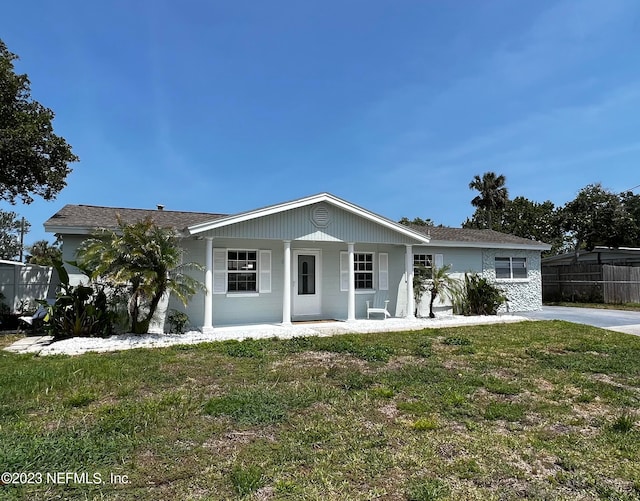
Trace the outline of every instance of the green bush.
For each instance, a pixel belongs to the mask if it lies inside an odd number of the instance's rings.
[[[48,310],[44,320],[44,328],[56,340],[80,336],[91,337],[95,336],[106,337],[113,333],[112,315],[108,306],[108,298],[103,288],[81,285],[71,286],[68,274],[61,261],[54,262],[60,281],[60,289],[56,294],[55,302],[51,305],[45,300],[37,301]]]
[[[174,309],[168,314],[167,320],[170,326],[172,333],[183,334],[186,326],[189,322],[189,318],[187,314],[183,312]]]
[[[465,278],[462,286],[455,291],[453,295],[453,301],[454,313],[468,316],[473,315],[496,315],[500,306],[506,303],[507,299],[502,290],[490,282],[485,278],[474,274],[465,274]]]

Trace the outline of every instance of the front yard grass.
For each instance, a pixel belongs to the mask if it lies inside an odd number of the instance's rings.
[[[334,337],[233,341],[68,357],[38,357],[0,352],[0,468],[9,472],[72,472],[87,475],[63,482],[0,486],[1,499],[281,499],[285,500],[444,499],[640,499],[640,338],[581,325],[552,321]],[[126,484],[110,481],[112,474],[126,480]]]

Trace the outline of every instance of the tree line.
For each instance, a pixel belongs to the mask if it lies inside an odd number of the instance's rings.
[[[582,250],[592,250],[595,246],[618,247],[640,247],[640,196],[629,190],[619,193],[604,188],[601,183],[589,184],[580,190],[574,199],[562,206],[556,206],[550,199],[540,203],[519,195],[511,200],[506,184],[506,176],[487,171],[481,176],[476,174],[468,186],[478,194],[470,201],[476,211],[461,224],[462,228],[479,229],[488,229],[550,244],[553,248],[543,254],[551,255]],[[433,219],[402,217],[399,222],[406,225],[435,226]]]
[[[506,185],[505,175],[497,175],[493,172],[487,172],[481,177],[476,175],[469,185],[469,189],[476,190],[479,194],[470,202],[476,209],[473,215],[461,225],[465,228],[479,228],[490,229],[551,244],[552,248],[548,255],[581,250],[591,250],[596,246],[619,247],[640,247],[640,196],[628,191],[617,193],[605,188],[599,183],[590,184],[581,189],[574,199],[562,206],[557,206],[549,200],[542,202],[533,201],[521,196],[510,199]]]

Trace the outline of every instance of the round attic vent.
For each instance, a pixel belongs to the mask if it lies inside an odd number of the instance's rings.
[[[329,224],[330,220],[330,213],[329,208],[325,205],[317,205],[312,209],[311,218],[315,226],[320,227],[325,227]]]

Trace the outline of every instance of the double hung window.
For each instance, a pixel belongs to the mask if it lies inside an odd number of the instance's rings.
[[[496,279],[526,279],[528,275],[527,272],[527,265],[526,258],[522,257],[496,257],[495,261]]]

